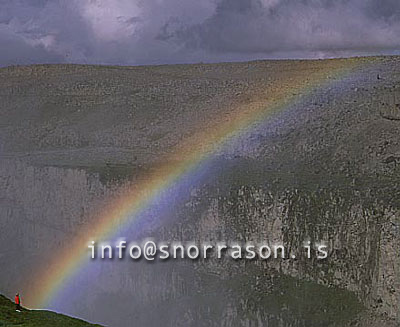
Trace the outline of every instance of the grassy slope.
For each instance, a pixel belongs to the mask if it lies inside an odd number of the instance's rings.
[[[34,310],[33,311],[25,309],[21,312],[16,312],[14,303],[5,297],[0,294],[0,326],[15,326],[32,327],[63,326],[67,327],[94,326],[100,326],[98,325],[94,325],[78,319],[73,318],[63,315],[48,311]]]

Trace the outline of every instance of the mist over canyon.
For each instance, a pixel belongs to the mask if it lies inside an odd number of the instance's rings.
[[[210,135],[221,125],[236,125],[237,118],[259,106],[271,106],[281,97],[279,109],[245,129],[234,138],[208,153],[207,143],[200,138],[195,144],[204,157],[192,175],[180,179],[181,184],[165,193],[158,202],[145,208],[134,225],[115,226],[115,236],[134,240],[148,237],[178,242],[231,240],[244,242],[268,239],[293,249],[302,247],[305,240],[324,241],[330,246],[327,260],[193,260],[157,262],[114,260],[92,262],[70,278],[49,303],[50,309],[109,326],[275,326],[293,327],[314,326],[397,326],[400,322],[400,60],[397,56],[330,60],[258,61],[235,63],[126,67],[78,65],[40,65],[0,68],[0,292],[10,297],[19,291],[29,306],[37,306],[37,294],[33,291],[41,281],[40,272],[53,269],[51,259],[61,250],[68,250],[75,235],[84,230],[90,230],[108,206],[122,198],[138,185],[146,185],[146,179],[162,167],[179,167],[194,147],[180,147],[195,135]],[[344,73],[334,74],[342,67],[349,67]],[[311,84],[316,77],[320,80],[316,85]]]

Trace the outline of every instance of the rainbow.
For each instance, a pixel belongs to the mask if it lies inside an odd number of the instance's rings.
[[[307,94],[329,83],[344,77],[358,67],[367,60],[346,59],[348,60],[328,60],[318,64],[316,69],[307,70],[307,78],[301,74],[282,79],[275,84],[261,91],[258,95],[242,104],[231,108],[229,117],[223,117],[205,127],[200,125],[200,129],[163,159],[160,164],[123,196],[113,201],[90,224],[90,231],[86,227],[77,234],[66,248],[57,253],[43,270],[36,273],[30,289],[30,296],[26,301],[29,306],[39,308],[48,307],[52,301],[78,272],[90,263],[88,255],[88,245],[91,240],[99,241],[109,239],[114,236],[116,232],[125,226],[131,228],[138,220],[140,213],[151,205],[154,200],[164,191],[180,181],[184,177],[192,173],[213,155],[221,151],[227,142],[238,137],[275,114],[290,107],[298,98],[297,94]],[[168,164],[174,161],[174,165]]]

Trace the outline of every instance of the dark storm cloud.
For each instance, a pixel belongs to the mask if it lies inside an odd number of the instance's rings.
[[[310,55],[330,55],[340,51],[355,52],[371,52],[397,49],[400,43],[398,13],[400,3],[387,3],[390,10],[386,10],[382,2],[349,1],[270,1],[252,0],[244,2],[240,0],[221,0],[213,16],[199,25],[190,27],[182,34],[189,48],[207,49],[211,52],[254,53],[279,53],[303,52],[305,56]]]
[[[270,57],[325,57],[345,55],[395,53],[400,49],[400,2],[396,0],[208,0],[120,0],[113,1],[99,0],[0,0],[0,65],[42,62],[66,62],[132,64],[230,60],[243,60]]]

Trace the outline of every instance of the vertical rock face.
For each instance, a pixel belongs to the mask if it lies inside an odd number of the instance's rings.
[[[244,243],[250,241],[284,245],[289,253],[296,253],[297,259],[293,261],[286,252],[286,259],[252,260],[215,259],[215,254],[206,260],[170,260],[153,264],[141,261],[99,261],[95,276],[88,274],[84,279],[90,286],[67,306],[67,311],[89,319],[122,326],[132,318],[146,326],[157,326],[161,320],[166,326],[207,324],[218,326],[263,324],[293,326],[335,324],[339,325],[366,318],[361,314],[366,308],[375,315],[375,320],[365,320],[372,325],[381,317],[389,327],[389,321],[398,321],[399,293],[399,212],[381,200],[385,195],[378,191],[345,189],[325,190],[276,189],[272,186],[237,186],[223,190],[205,185],[201,188],[192,190],[192,196],[175,214],[175,219],[162,227],[143,231],[143,236],[152,236],[156,240],[187,242],[211,242]],[[3,252],[1,278],[4,283],[3,289],[10,294],[30,276],[24,272],[25,266],[46,265],[45,258],[56,248],[64,247],[70,238],[85,223],[85,219],[108,197],[115,196],[122,189],[108,189],[95,178],[82,171],[57,168],[36,168],[20,163],[12,166],[9,162],[1,168],[3,194],[1,216],[2,228],[8,232],[1,235],[2,249],[8,248],[10,252]],[[328,246],[328,258],[323,260],[309,259],[304,256],[303,243],[308,240],[313,244],[323,240]],[[76,289],[83,288],[77,281]],[[15,275],[15,269],[23,273]]]
[[[349,77],[313,92],[292,105],[287,111],[256,127],[215,155],[214,159],[220,169],[211,169],[209,176],[170,198],[165,211],[155,210],[139,224],[118,232],[130,242],[151,236],[156,241],[228,243],[264,242],[285,245],[285,259],[235,260],[229,257],[192,260],[186,259],[152,262],[114,259],[93,261],[70,280],[52,304],[54,308],[73,315],[112,326],[126,326],[134,323],[139,326],[397,326],[400,322],[400,200],[399,186],[400,126],[395,113],[400,75],[397,58],[383,58],[375,61]],[[306,74],[321,66],[323,62],[261,62],[238,64],[131,68],[67,67],[61,66],[0,69],[3,101],[0,109],[0,291],[12,295],[17,289],[34,303],[34,294],[30,294],[31,285],[38,277],[35,272],[50,269],[49,258],[60,249],[68,249],[71,239],[81,230],[91,226],[107,204],[127,193],[163,155],[191,133],[198,121],[210,121],[216,115],[229,119],[231,105],[245,104],[263,88],[275,88],[284,74]],[[321,260],[305,257],[304,244],[311,241],[313,255],[320,242],[327,246],[328,258]],[[34,83],[29,83],[31,75],[35,76]],[[382,78],[376,81],[377,71]]]

